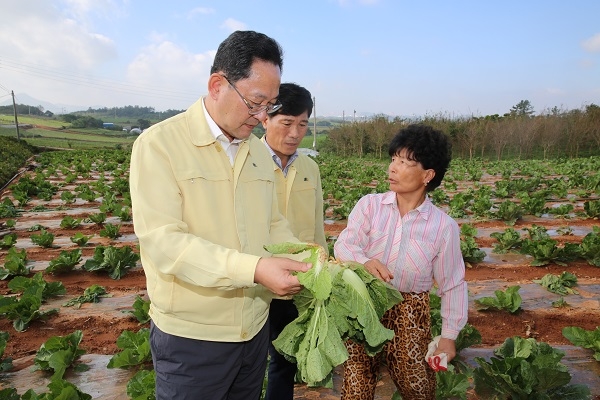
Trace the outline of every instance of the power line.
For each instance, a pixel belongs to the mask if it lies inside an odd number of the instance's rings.
[[[87,76],[77,73],[63,71],[31,64],[27,64],[9,59],[5,57],[0,57],[0,69],[3,69],[56,81],[110,91],[143,96],[148,96],[173,100],[194,100],[198,97],[198,93],[178,91],[157,87],[147,87],[106,79],[101,79],[91,76]]]
[[[10,94],[10,91],[7,87],[3,86],[0,82],[0,88],[4,90],[9,94]]]

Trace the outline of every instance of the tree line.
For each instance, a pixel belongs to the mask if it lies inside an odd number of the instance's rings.
[[[85,115],[108,119],[113,118],[145,119],[155,121],[160,121],[180,113],[185,110],[179,110],[171,109],[164,111],[156,111],[154,107],[148,107],[134,106],[128,105],[130,106],[116,107],[103,107],[94,109],[90,107],[85,111],[80,111],[73,113],[77,115]]]
[[[507,113],[501,116],[497,114],[480,117],[467,117],[451,118],[443,114],[414,118],[390,118],[380,114],[367,121],[349,123],[331,129],[326,139],[319,150],[343,156],[373,156],[377,158],[387,157],[387,146],[393,136],[404,126],[411,123],[422,123],[430,125],[446,133],[452,141],[454,157],[469,159],[477,158],[486,159],[522,159],[560,157],[576,157],[600,154],[600,106],[591,104],[580,109],[562,110],[555,107],[535,115],[531,103],[527,100],[522,100]]]
[[[6,105],[0,106],[0,114],[11,115],[14,113],[15,107],[16,109],[17,115],[28,115],[48,117],[50,118],[54,116],[54,114],[48,110],[45,110],[43,106],[39,105],[37,106],[33,106],[22,104],[15,104],[15,106],[11,105]]]

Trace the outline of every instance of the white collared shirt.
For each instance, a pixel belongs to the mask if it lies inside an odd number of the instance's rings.
[[[231,165],[233,166],[235,158],[239,145],[243,140],[235,138],[230,142],[228,138],[224,135],[222,131],[210,115],[207,110],[203,98],[202,104],[204,113],[211,132],[212,134],[222,147],[229,158]]]

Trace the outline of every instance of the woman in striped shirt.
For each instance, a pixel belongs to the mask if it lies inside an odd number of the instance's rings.
[[[386,312],[382,320],[384,325],[395,332],[395,336],[383,351],[391,378],[404,399],[435,399],[436,374],[425,359],[429,344],[432,340],[429,301],[429,293],[435,283],[441,300],[442,332],[435,355],[445,353],[449,362],[456,354],[455,339],[466,323],[468,308],[467,286],[464,279],[465,269],[460,248],[460,231],[457,223],[431,202],[426,194],[439,186],[451,161],[451,145],[443,133],[429,126],[418,124],[409,126],[399,131],[388,146],[391,160],[388,170],[389,192],[367,195],[360,199],[349,216],[347,225],[334,245],[335,257],[343,261],[355,261],[361,263],[377,278],[390,283],[402,293],[404,300]],[[344,365],[344,379],[341,399],[373,399],[377,380],[378,361],[376,357],[368,357],[361,346],[348,340],[347,345],[350,356]]]

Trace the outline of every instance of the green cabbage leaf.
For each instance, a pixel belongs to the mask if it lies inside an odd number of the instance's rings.
[[[344,342],[349,339],[362,344],[369,355],[374,355],[382,349],[385,343],[393,338],[394,332],[384,327],[380,321],[385,311],[403,300],[401,294],[390,285],[376,278],[365,269],[363,265],[352,262],[340,262],[332,259],[328,260],[325,250],[317,244],[289,243],[280,243],[264,247],[272,254],[295,254],[310,250],[310,256],[303,261],[312,263],[313,267],[306,272],[296,274],[304,289],[292,298],[300,316],[285,327],[273,344],[276,349],[288,360],[297,364],[297,380],[304,382],[309,386],[322,386],[332,388],[333,369],[347,360],[348,354]]]

